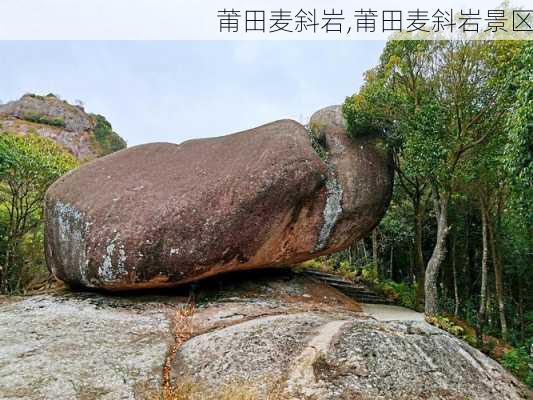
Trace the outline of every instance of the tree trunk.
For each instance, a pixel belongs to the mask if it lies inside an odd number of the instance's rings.
[[[470,228],[469,211],[467,211],[464,221],[464,250],[462,260],[462,265],[461,272],[463,283],[463,294],[464,298],[469,299],[471,296],[471,288],[470,265],[471,249],[469,237],[470,233]]]
[[[519,282],[518,293],[519,294],[518,309],[520,325],[520,336],[521,342],[525,341],[525,336],[526,327],[525,329],[524,308],[524,299],[522,287],[522,282]]]
[[[482,253],[481,276],[481,282],[480,299],[478,315],[478,322],[476,332],[478,346],[483,346],[483,328],[486,322],[487,300],[487,289],[488,267],[488,238],[487,215],[486,205],[482,195],[480,200],[481,208],[482,236]]]
[[[362,249],[364,260],[366,265],[367,263],[368,265],[368,255],[366,249],[366,247],[364,239],[361,239],[359,242]]]
[[[459,297],[458,282],[457,276],[456,259],[456,235],[453,235],[452,254],[452,271],[453,275],[454,297],[454,314],[457,318],[459,314],[460,299]]]
[[[417,304],[422,304],[424,301],[425,279],[425,275],[426,273],[423,255],[422,246],[422,226],[423,218],[420,201],[419,199],[414,202],[413,206],[415,207],[415,259],[417,282],[417,291],[416,296],[417,300]]]
[[[437,236],[434,248],[431,256],[428,262],[425,275],[425,314],[428,316],[436,315],[438,312],[438,287],[437,287],[439,271],[446,255],[446,238],[450,229],[447,216],[448,208],[448,194],[439,195],[434,192],[437,223]]]
[[[376,278],[380,277],[379,276],[379,244],[378,233],[378,229],[376,226],[372,232],[372,252],[373,264]]]
[[[389,279],[393,279],[393,251],[394,247],[391,243],[390,257],[389,272]]]
[[[501,330],[501,335],[503,340],[507,340],[507,323],[505,313],[505,307],[503,289],[502,267],[500,258],[496,248],[494,228],[493,228],[492,224],[488,223],[488,231],[495,276],[495,283],[497,300],[499,315]]]

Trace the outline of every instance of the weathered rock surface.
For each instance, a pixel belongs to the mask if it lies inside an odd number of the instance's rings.
[[[98,123],[97,118],[102,118],[85,112],[82,106],[75,106],[53,95],[41,96],[28,94],[23,96],[18,100],[9,102],[5,104],[0,104],[0,133],[7,132],[23,135],[34,134],[51,139],[81,160],[90,160],[127,146],[124,140],[109,128],[108,132],[101,129],[96,133]]]
[[[46,197],[46,250],[48,265],[55,276],[69,284],[114,290],[162,287],[198,280],[224,272],[294,264],[320,255],[338,251],[369,232],[379,222],[389,202],[392,188],[392,172],[388,155],[376,139],[366,138],[351,143],[343,129],[325,129],[326,146],[330,151],[330,159],[325,163],[314,151],[305,128],[294,121],[282,120],[246,131],[218,138],[187,141],[181,144],[156,143],[137,146],[89,163],[63,177],[50,188]]]
[[[193,336],[172,355],[174,312],[184,305],[185,297],[176,297],[170,293],[116,297],[82,293],[46,295],[0,303],[0,399],[54,400],[79,399],[157,399],[161,389],[163,367],[168,357],[173,385],[180,388],[193,386],[194,399],[216,399],[213,395],[225,387],[235,386],[261,400],[275,392],[278,399],[323,400],[337,399],[394,400],[445,399],[452,400],[509,400],[528,399],[529,392],[499,365],[465,343],[422,321],[379,321],[361,312],[360,307],[336,290],[301,275],[284,272],[265,271],[202,282],[196,289],[197,308],[192,318]],[[188,386],[180,386],[180,382],[189,382]]]
[[[13,116],[20,119],[25,119],[31,116],[45,116],[51,118],[60,118],[64,123],[64,127],[67,131],[76,132],[88,131],[94,127],[94,123],[90,116],[84,112],[83,108],[78,106],[73,106],[53,95],[46,96],[42,96],[27,94],[18,100],[9,102],[0,106],[0,114]]]
[[[172,299],[168,298],[168,304],[144,298],[137,302],[132,299],[108,298],[98,295],[66,294],[42,295],[0,304],[0,399],[6,400],[25,399],[45,400],[102,399],[110,400],[123,399],[148,399],[149,395],[160,391],[162,361],[172,339],[170,331],[170,315],[175,309]]]
[[[342,211],[336,221],[335,230],[338,238],[349,237],[353,228],[353,221],[357,220],[361,226],[373,226],[375,222],[375,215],[383,215],[388,205],[392,191],[392,161],[383,141],[377,137],[369,135],[355,139],[350,139],[347,133],[340,105],[323,108],[311,116],[309,126],[327,152],[327,160],[331,172],[336,178],[337,184],[341,191]]]

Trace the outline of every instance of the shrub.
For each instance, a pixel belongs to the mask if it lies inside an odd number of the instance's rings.
[[[114,132],[110,123],[102,115],[92,114],[95,122],[94,135],[94,141],[100,150],[100,155],[106,155],[125,148],[126,147],[126,143],[119,135]]]
[[[367,266],[366,266],[362,269],[362,273],[361,275],[363,279],[363,280],[373,285],[378,285],[379,279],[378,272],[375,264],[371,264]]]
[[[1,207],[0,220],[2,235],[0,239],[0,292],[9,293],[21,291],[24,287],[27,280],[34,279],[35,269],[41,263],[43,251],[42,218],[42,204],[45,191],[54,181],[69,170],[77,166],[77,160],[71,155],[62,149],[52,140],[31,134],[26,136],[3,133],[0,137],[0,203]]]
[[[447,331],[447,332],[464,340],[465,338],[465,332],[463,328],[444,316],[436,315],[437,316],[426,317],[426,321],[431,324],[443,330]],[[475,342],[475,337],[474,340]]]
[[[328,160],[329,153],[327,152],[325,144],[318,134],[319,127],[311,123],[307,130],[310,141],[313,148],[320,158],[324,161]]]
[[[533,365],[533,358],[529,353],[527,345],[521,347],[512,349],[504,354],[501,360],[502,365],[530,387],[533,387],[533,371],[530,367],[530,365]]]
[[[35,112],[28,112],[23,115],[23,119],[32,122],[49,125],[59,127],[65,127],[66,125],[63,117],[58,116],[54,117]]]
[[[377,284],[376,288],[381,291],[390,298],[399,304],[405,307],[413,309],[417,308],[417,284],[410,284],[403,282],[398,283],[393,281],[388,280]]]

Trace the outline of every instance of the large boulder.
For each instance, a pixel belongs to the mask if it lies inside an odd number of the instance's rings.
[[[392,173],[389,156],[376,139],[366,138],[351,142],[343,128],[325,130],[328,160],[322,160],[312,146],[306,128],[292,120],[281,120],[250,130],[222,137],[187,141],[181,144],[155,143],[132,147],[87,164],[61,178],[47,191],[45,203],[47,262],[52,273],[60,279],[73,285],[116,290],[163,287],[194,281],[224,272],[293,264],[321,255],[337,251],[369,233],[380,220],[389,202],[392,186]]]

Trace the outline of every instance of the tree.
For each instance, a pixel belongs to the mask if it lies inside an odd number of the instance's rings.
[[[436,235],[433,250],[425,268],[424,286],[426,314],[431,315],[438,313],[438,276],[446,254],[446,240],[451,228],[448,222],[448,210],[453,194],[457,191],[463,160],[494,134],[505,111],[501,101],[502,91],[493,81],[498,72],[497,65],[505,60],[495,58],[503,53],[496,53],[483,42],[473,41],[427,42],[391,41],[387,45],[381,57],[379,66],[367,74],[365,84],[358,94],[347,100],[344,109],[351,135],[357,135],[364,131],[377,131],[389,137],[396,154],[396,170],[401,185],[405,186],[412,197],[415,212],[419,206],[418,198],[427,190],[431,195],[436,223]]]
[[[42,203],[45,192],[51,183],[68,171],[78,165],[77,160],[71,155],[63,150],[52,140],[31,134],[24,136],[7,133],[2,133],[0,137],[0,190],[3,224],[6,228],[5,235],[2,239],[3,249],[0,274],[0,292],[5,293],[17,291],[20,287],[22,262],[21,245],[29,233],[41,227],[42,219]]]
[[[347,98],[343,108],[350,134],[355,136],[371,132],[383,135],[393,153],[396,176],[396,181],[410,200],[412,207],[412,220],[414,233],[414,261],[417,284],[417,302],[422,303],[424,298],[425,264],[422,248],[423,236],[422,227],[426,212],[428,185],[417,169],[412,168],[411,155],[404,151],[405,132],[418,116],[424,97],[428,93],[427,82],[424,77],[424,69],[427,64],[428,54],[426,50],[428,42],[409,41],[393,42],[387,44],[380,59],[380,65],[366,73],[365,84],[359,93]]]

